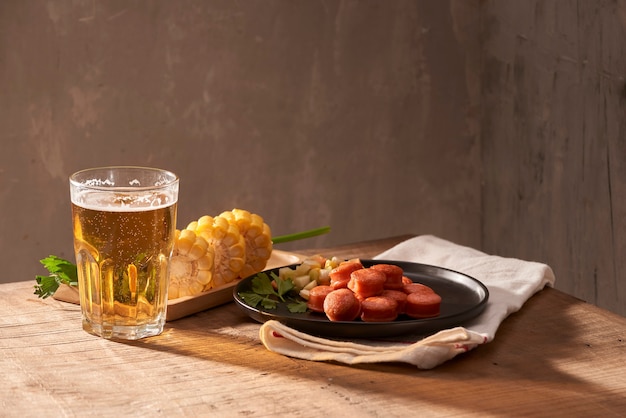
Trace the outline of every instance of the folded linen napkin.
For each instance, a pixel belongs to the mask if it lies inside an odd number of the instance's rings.
[[[554,285],[555,277],[551,268],[544,264],[486,254],[474,249],[456,244],[431,235],[425,235],[409,239],[378,255],[376,259],[414,262],[442,267],[461,272],[477,279],[487,286],[490,293],[487,305],[480,315],[463,326],[440,331],[430,336],[404,336],[399,340],[373,341],[368,340],[346,341],[316,337],[290,328],[274,320],[266,321],[260,328],[260,339],[268,350],[295,358],[317,361],[335,361],[349,364],[387,362],[403,362],[415,365],[421,369],[431,369],[461,353],[493,340],[500,324],[508,315],[519,310],[531,296],[545,287]],[[406,343],[412,337],[414,342]]]

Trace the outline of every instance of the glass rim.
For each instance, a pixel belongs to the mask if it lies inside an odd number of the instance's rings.
[[[75,172],[69,176],[70,183],[73,187],[86,188],[94,190],[105,191],[117,190],[120,191],[136,191],[162,189],[171,187],[179,182],[179,178],[177,174],[169,170],[159,168],[143,166],[123,165],[115,165],[111,166],[102,166],[83,169]],[[119,169],[141,171],[165,174],[166,178],[162,184],[144,186],[120,185],[106,185],[90,184],[77,180],[76,177],[90,172],[102,172],[115,170]]]

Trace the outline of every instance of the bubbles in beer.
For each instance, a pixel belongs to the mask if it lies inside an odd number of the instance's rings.
[[[92,315],[108,316],[109,320],[119,325],[136,325],[156,310],[164,312],[167,298],[160,297],[166,288],[165,283],[167,279],[167,263],[162,263],[171,255],[175,225],[176,203],[163,205],[163,194],[148,195],[144,193],[143,197],[136,195],[130,196],[119,194],[104,200],[99,196],[85,194],[86,205],[72,204],[75,227],[75,253],[84,255],[78,261],[80,272],[91,273],[81,275],[79,286],[84,286],[92,296],[89,304]],[[156,206],[151,206],[155,196],[159,199]]]

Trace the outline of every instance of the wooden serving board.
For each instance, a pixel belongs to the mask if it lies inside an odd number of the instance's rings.
[[[234,281],[221,287],[209,290],[198,295],[173,299],[168,301],[166,320],[172,321],[233,301],[232,295],[234,286],[239,282]],[[265,269],[272,269],[298,263],[302,261],[304,257],[293,253],[277,250],[273,250]],[[70,286],[63,284],[57,289],[52,298],[62,301],[76,304],[80,304],[78,289],[77,287]]]

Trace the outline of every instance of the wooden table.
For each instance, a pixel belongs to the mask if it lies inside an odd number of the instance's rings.
[[[0,416],[236,416],[257,417],[290,416],[306,417],[365,416],[379,417],[409,416],[624,416],[626,412],[626,319],[552,289],[546,289],[530,299],[521,311],[510,316],[501,326],[494,341],[462,355],[432,370],[424,371],[406,364],[383,364],[355,366],[292,359],[267,351],[258,340],[259,324],[252,321],[231,303],[168,324],[162,336],[128,343],[113,342],[95,337],[81,330],[79,307],[49,298],[42,300],[33,295],[34,280],[0,285],[0,369],[2,373],[0,388]],[[397,237],[378,241],[301,252],[307,254],[320,253],[345,257],[371,257],[407,237]]]

